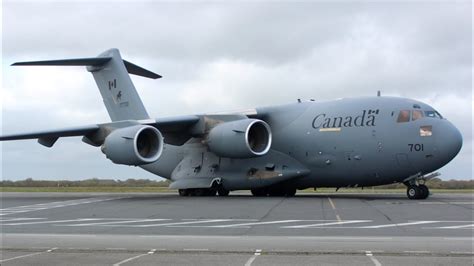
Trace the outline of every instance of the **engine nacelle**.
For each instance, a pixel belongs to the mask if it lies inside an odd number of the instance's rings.
[[[107,136],[102,146],[102,151],[108,159],[117,164],[132,165],[140,165],[152,163],[158,160],[163,150],[164,143],[162,135],[159,130],[151,126],[141,125],[136,125],[115,130]]]
[[[211,151],[217,155],[222,157],[235,158],[250,158],[265,155],[270,150],[272,139],[271,129],[267,123],[261,120],[255,119],[242,119],[244,120],[239,120],[221,123],[211,129],[207,137],[207,143]]]

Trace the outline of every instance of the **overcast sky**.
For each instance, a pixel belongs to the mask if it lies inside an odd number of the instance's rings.
[[[163,79],[154,80],[133,76],[133,80],[149,113],[154,117],[221,111],[294,102],[298,98],[327,99],[376,95],[378,89],[384,95],[408,97],[426,102],[438,110],[461,130],[465,143],[459,155],[447,166],[441,169],[442,178],[470,179],[473,173],[472,162],[473,101],[472,94],[472,6],[470,2],[407,2],[384,3],[344,2],[261,3],[235,2],[231,4],[201,2],[197,3],[180,3],[125,1],[40,1],[3,0],[2,37],[2,130],[4,134],[91,124],[110,121],[91,74],[80,67],[9,67],[14,61],[92,57],[111,47],[119,48],[125,59],[163,75]],[[2,143],[2,179],[21,179],[32,177],[36,179],[129,178],[156,178],[139,168],[115,165],[105,158],[99,149],[82,143],[80,138],[62,138],[51,150],[31,141]]]

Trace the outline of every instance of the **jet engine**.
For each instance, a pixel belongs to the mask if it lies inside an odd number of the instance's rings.
[[[261,120],[255,119],[245,119],[220,123],[209,131],[207,138],[207,142],[209,149],[217,155],[222,157],[235,158],[250,158],[265,155],[270,150],[272,139],[271,129],[267,123]]]
[[[140,165],[152,163],[158,160],[162,152],[164,143],[162,135],[159,130],[151,126],[141,125],[138,125],[117,129],[110,133],[106,138],[102,146],[102,151],[108,159],[117,164],[132,165]]]

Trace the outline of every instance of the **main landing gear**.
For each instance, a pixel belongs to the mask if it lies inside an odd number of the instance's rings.
[[[258,197],[263,197],[267,196],[276,197],[291,197],[295,196],[296,192],[296,188],[291,188],[273,187],[269,187],[271,188],[265,187],[267,188],[263,188],[253,189],[251,191],[252,195]]]
[[[407,195],[409,199],[424,199],[428,198],[429,194],[429,190],[427,186],[423,184],[419,185],[411,185],[407,187]]]
[[[212,196],[216,196],[216,194],[220,196],[228,196],[230,192],[230,191],[223,188],[222,187],[216,188],[212,187],[214,188],[206,188],[186,189],[179,189],[178,192],[180,196],[194,196],[199,197]]]

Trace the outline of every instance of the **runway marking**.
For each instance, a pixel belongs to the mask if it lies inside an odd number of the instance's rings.
[[[352,220],[350,221],[342,221],[325,223],[321,223],[305,225],[288,226],[280,227],[283,228],[308,228],[317,227],[321,227],[329,225],[337,225],[344,224],[357,223],[372,222],[372,220]]]
[[[106,222],[92,223],[75,224],[67,225],[62,225],[65,226],[69,226],[73,227],[78,226],[78,227],[83,226],[98,226],[114,224],[134,223],[146,222],[161,221],[170,220],[172,219],[141,219],[139,220],[135,220],[117,221]]]
[[[119,226],[130,227],[153,227],[164,226],[171,227],[174,225],[196,224],[201,223],[205,223],[224,222],[229,221],[229,219],[215,219],[211,220],[194,221],[186,222],[180,222],[168,223],[156,224],[138,225],[121,225]],[[113,225],[103,225],[106,226],[115,226]]]
[[[367,229],[386,228],[391,227],[395,227],[412,225],[425,224],[433,223],[437,223],[440,221],[416,221],[416,222],[398,223],[393,224],[389,224],[370,226],[359,227],[357,228]]]
[[[237,227],[243,226],[258,225],[270,224],[285,223],[298,222],[302,220],[281,220],[279,221],[275,221],[261,222],[243,223],[237,224],[225,225],[207,226],[209,227],[216,228],[220,228]]]
[[[112,265],[114,266],[118,266],[125,263],[139,258],[145,256],[149,255],[154,254],[154,253],[156,250],[157,249],[153,249],[149,251],[149,252],[132,257],[121,261],[114,264]]]
[[[373,255],[371,251],[366,251],[366,256],[370,258],[375,265],[376,266],[380,266],[382,265]]]
[[[469,224],[467,225],[452,226],[438,227],[440,229],[458,229],[473,228],[474,226],[474,224]]]
[[[335,204],[334,203],[330,197],[328,197],[328,200],[335,214],[337,220],[340,222],[342,221],[336,210]]]
[[[260,249],[256,249],[256,250],[253,256],[249,258],[249,259],[245,264],[245,266],[251,266],[254,261],[257,257],[261,255],[262,250]]]
[[[5,222],[17,221],[28,220],[39,220],[43,219],[43,220],[47,218],[11,218],[9,219],[0,219],[0,223]]]
[[[58,248],[52,248],[47,250],[46,251],[33,253],[24,255],[18,256],[12,258],[0,260],[0,262],[5,262],[14,260],[22,258],[29,257],[41,254],[53,252],[52,251]]]
[[[82,204],[93,203],[112,200],[120,199],[125,197],[116,197],[114,198],[90,198],[75,200],[62,201],[54,202],[43,203],[31,205],[13,207],[0,209],[0,216],[3,216],[12,214],[29,212],[42,210],[62,207],[71,206]]]
[[[4,224],[2,225],[24,225],[39,224],[58,223],[73,222],[88,221],[99,220],[103,220],[100,218],[87,218],[85,219],[81,219],[63,220],[59,220],[45,221],[27,222],[20,223]]]

